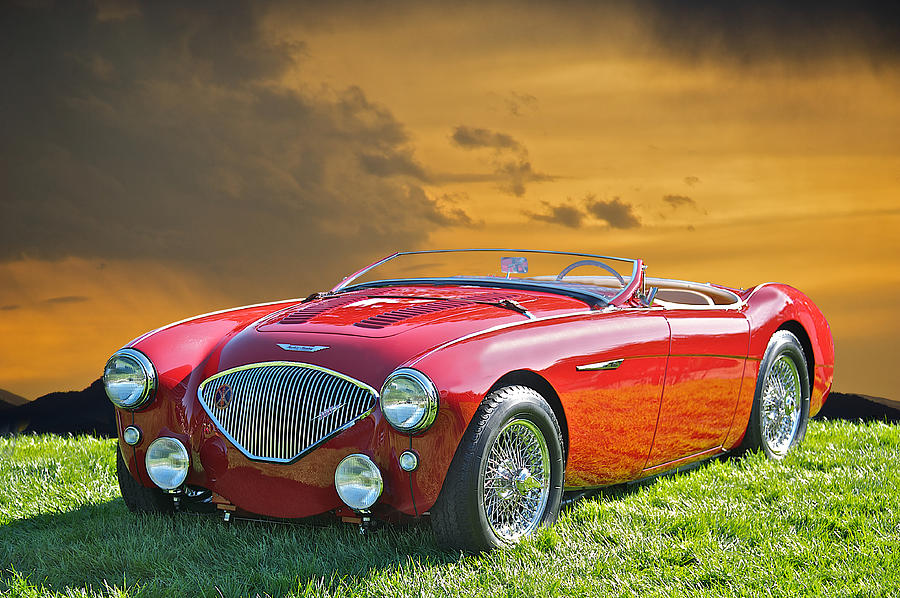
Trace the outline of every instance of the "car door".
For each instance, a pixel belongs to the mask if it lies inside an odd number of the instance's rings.
[[[722,308],[695,309],[667,309],[664,313],[671,329],[671,340],[665,381],[655,438],[646,467],[665,469],[666,465],[714,450],[721,446],[730,428],[739,394],[749,346],[749,323],[741,312]]]
[[[644,309],[627,307],[610,313],[592,315],[575,326],[560,327],[557,333],[569,340],[574,356],[559,362],[550,368],[551,380],[564,404],[569,433],[569,452],[566,479],[567,487],[598,486],[633,479],[639,476],[648,458],[656,429],[665,373],[669,334],[669,325],[659,309]]]

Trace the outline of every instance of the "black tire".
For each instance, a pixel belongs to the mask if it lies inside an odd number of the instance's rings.
[[[126,505],[132,513],[149,513],[170,514],[174,512],[174,504],[172,498],[159,489],[145,487],[132,477],[127,468],[119,448],[117,448],[117,461],[116,472],[121,494]]]
[[[447,549],[480,552],[507,545],[532,532],[539,526],[549,525],[556,521],[563,489],[564,467],[562,436],[555,414],[541,395],[533,389],[522,386],[508,386],[490,393],[481,404],[469,425],[452,461],[440,494],[431,512],[431,523],[438,540]],[[510,460],[504,461],[504,466],[489,472],[487,464],[495,465],[500,451],[490,453],[502,431],[505,439],[530,443],[520,447],[526,458],[532,458],[526,464],[512,468]],[[495,529],[492,523],[506,507],[494,506],[489,516],[485,503],[528,506],[521,499],[527,492],[537,504],[527,517],[511,518],[516,524]],[[515,531],[521,531],[521,536],[513,537]],[[549,483],[545,483],[547,472],[549,470]],[[541,439],[546,447],[546,454],[541,445]],[[510,537],[503,537],[504,529]]]
[[[800,343],[794,334],[785,330],[779,330],[772,335],[760,366],[750,417],[744,439],[737,452],[763,451],[768,458],[777,460],[783,458],[790,450],[801,442],[805,436],[809,416],[810,386],[806,357]],[[797,386],[778,397],[778,379],[780,375],[783,380],[794,381]],[[772,433],[774,417],[781,417],[778,427],[783,433],[778,434]],[[766,383],[773,384],[773,399],[766,399]],[[792,387],[790,383],[782,386],[786,388]],[[799,407],[795,404],[799,397]],[[766,427],[767,421],[771,427]]]

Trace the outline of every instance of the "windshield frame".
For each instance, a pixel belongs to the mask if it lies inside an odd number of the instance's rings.
[[[359,289],[376,288],[385,286],[408,285],[437,286],[460,285],[487,286],[545,291],[572,296],[590,304],[611,305],[619,305],[625,302],[641,287],[644,267],[640,259],[623,258],[596,254],[547,250],[500,248],[467,248],[465,249],[445,249],[396,252],[366,266],[346,277],[330,290],[330,294]],[[529,253],[563,255],[582,258],[592,258],[632,264],[632,273],[625,279],[626,283],[619,293],[611,298],[598,292],[592,292],[588,285],[579,285],[565,282],[477,277],[449,277],[386,279],[353,284],[355,280],[377,267],[396,258],[406,255],[417,255],[468,252]]]

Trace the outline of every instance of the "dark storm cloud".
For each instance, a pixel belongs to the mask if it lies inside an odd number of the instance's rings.
[[[579,208],[570,204],[553,205],[547,202],[542,202],[545,207],[546,213],[537,213],[527,212],[525,213],[531,220],[557,224],[571,228],[580,228],[585,217],[585,213]]]
[[[302,93],[280,86],[279,79],[304,55],[302,46],[268,42],[258,30],[260,4],[237,2],[218,3],[216,11],[179,3],[62,2],[45,9],[5,5],[0,16],[0,72],[7,83],[0,90],[0,178],[4,184],[0,201],[0,260],[66,257],[159,259],[182,263],[226,288],[245,288],[244,277],[281,280],[285,291],[316,278],[319,271],[403,247],[415,247],[433,228],[471,222],[459,207],[446,212],[414,182],[426,178],[400,121],[357,88]]]
[[[493,131],[488,129],[471,127],[459,125],[454,130],[451,136],[452,141],[457,145],[465,149],[474,149],[489,148],[497,150],[522,150],[521,144],[508,134]]]
[[[690,197],[682,195],[666,195],[662,197],[662,201],[666,203],[675,210],[681,207],[696,207],[696,202]]]
[[[415,161],[414,157],[406,153],[393,152],[382,154],[376,154],[360,152],[358,156],[359,161],[364,170],[370,174],[383,177],[399,175],[411,176],[422,181],[427,181],[429,177],[426,174],[423,167]]]
[[[623,201],[619,197],[615,197],[611,200],[607,201],[599,200],[593,195],[588,195],[585,199],[585,206],[588,213],[595,218],[604,221],[612,228],[623,229],[635,228],[641,226],[641,221],[635,213],[633,205]]]
[[[6,305],[0,306],[0,311],[13,311],[21,308],[21,306],[16,304],[8,304],[10,305]]]
[[[688,60],[703,58],[746,64],[777,61],[811,65],[825,59],[843,59],[849,56],[866,56],[874,63],[897,63],[900,53],[900,3],[873,0],[850,2],[830,0],[785,2],[781,0],[759,0],[752,2],[723,2],[719,0],[685,0],[677,2],[662,0],[638,1],[633,5],[658,42],[668,54]]]

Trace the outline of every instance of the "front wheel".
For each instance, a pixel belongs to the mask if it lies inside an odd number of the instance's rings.
[[[432,511],[432,526],[440,542],[449,548],[477,552],[511,544],[532,533],[539,527],[553,523],[558,513],[563,486],[564,468],[561,434],[555,414],[540,394],[532,389],[521,386],[508,386],[490,393],[480,406],[467,430],[452,462],[439,497]]]
[[[750,418],[744,440],[739,450],[745,451],[761,450],[771,459],[782,459],[789,450],[801,442],[805,435],[809,413],[810,385],[806,359],[802,347],[796,337],[789,331],[779,330],[771,337],[760,366]]]

